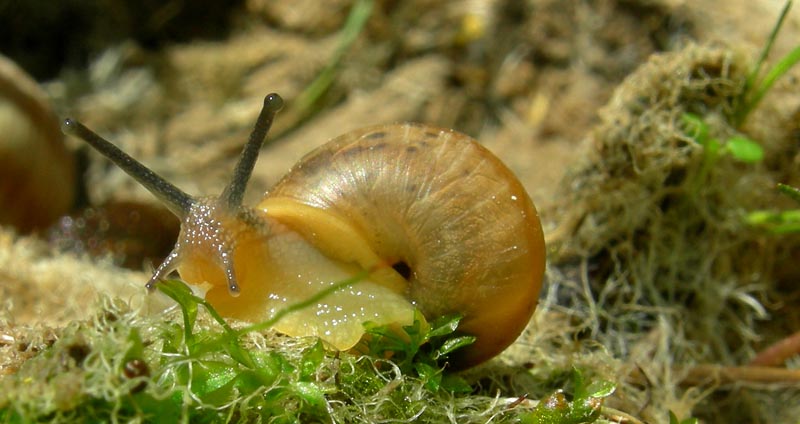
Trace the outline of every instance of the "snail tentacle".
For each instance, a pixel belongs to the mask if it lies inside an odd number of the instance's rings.
[[[62,132],[80,138],[86,142],[132,177],[160,200],[174,214],[182,219],[188,214],[189,210],[194,203],[195,199],[142,164],[102,137],[92,131],[76,120],[68,118],[63,121]]]
[[[236,278],[233,257],[233,251],[232,246],[225,246],[229,249],[220,253],[223,268],[228,285],[229,294],[234,297],[240,296],[240,288]]]
[[[283,106],[283,100],[277,93],[271,93],[266,96],[264,100],[263,106],[250,137],[241,154],[234,171],[233,176],[228,186],[224,190],[220,197],[226,202],[229,208],[234,209],[242,204],[245,190],[262,146],[276,114]]]
[[[179,248],[180,244],[178,243],[154,272],[150,279],[148,281],[145,286],[147,290],[151,292],[155,290],[157,283],[166,278],[171,272],[175,271],[180,260]]]

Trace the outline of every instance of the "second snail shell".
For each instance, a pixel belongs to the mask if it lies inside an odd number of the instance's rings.
[[[10,225],[23,233],[46,227],[72,207],[74,201],[76,173],[74,159],[64,144],[64,139],[59,130],[58,119],[48,103],[48,97],[38,84],[11,60],[0,54],[0,225]]]

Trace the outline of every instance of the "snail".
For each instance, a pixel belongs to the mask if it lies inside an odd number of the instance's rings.
[[[63,131],[84,140],[127,172],[164,203],[182,221],[180,234],[173,250],[145,285],[150,290],[176,268],[183,280],[205,292],[205,298],[222,316],[249,321],[265,321],[284,307],[307,298],[339,281],[367,271],[370,276],[323,298],[317,304],[289,314],[277,322],[273,329],[291,336],[318,336],[335,349],[346,350],[356,345],[364,334],[364,323],[411,325],[416,307],[427,319],[455,313],[463,315],[458,331],[476,336],[476,341],[451,360],[457,368],[471,367],[496,355],[515,340],[527,324],[537,303],[544,271],[544,240],[538,213],[520,182],[500,160],[470,137],[454,131],[411,123],[370,127],[344,134],[310,152],[281,179],[255,208],[242,205],[244,192],[266,134],[284,100],[275,93],[267,95],[254,129],[236,165],[232,179],[219,197],[191,197],[73,119],[64,120]]]

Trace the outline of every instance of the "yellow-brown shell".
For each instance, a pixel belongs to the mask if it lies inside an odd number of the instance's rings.
[[[459,330],[477,336],[477,342],[467,349],[458,360],[463,365],[476,364],[496,355],[515,340],[527,324],[536,306],[544,272],[545,250],[542,230],[536,209],[520,182],[501,161],[471,138],[454,131],[415,124],[403,124],[365,128],[340,136],[306,155],[269,193],[266,200],[285,198],[337,215],[358,231],[377,255],[389,264],[404,263],[411,269],[404,295],[430,319],[446,314],[459,313],[465,315]]]

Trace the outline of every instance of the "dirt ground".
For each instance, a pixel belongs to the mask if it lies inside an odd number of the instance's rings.
[[[522,181],[539,210],[554,259],[547,274],[552,285],[583,289],[580,278],[605,275],[598,257],[608,252],[605,248],[569,255],[554,250],[567,239],[583,233],[566,203],[579,190],[576,176],[599,150],[598,131],[609,123],[598,111],[608,110],[616,89],[655,54],[679,51],[694,43],[723,48],[751,61],[758,55],[784,3],[776,0],[718,2],[707,0],[565,0],[375,1],[362,30],[355,29],[351,44],[344,41],[355,26],[349,19],[353,0],[279,2],[244,0],[224,10],[206,3],[113,2],[65,2],[17,11],[28,24],[0,23],[16,36],[0,35],[0,50],[41,82],[44,97],[57,117],[74,116],[190,194],[216,194],[223,188],[267,92],[278,92],[287,101],[260,156],[245,202],[253,203],[307,152],[331,138],[362,126],[408,121],[422,122],[458,130],[477,139],[505,162]],[[16,193],[0,199],[1,208],[49,209],[53,190],[75,192],[46,222],[19,222],[0,227],[0,334],[18,334],[20,328],[56,327],[91,314],[89,299],[102,292],[160,307],[161,300],[145,296],[141,287],[149,277],[149,268],[168,252],[177,228],[148,192],[74,138],[57,140],[66,145],[64,166],[76,170],[29,186],[26,190],[45,193],[23,204]],[[681,386],[679,380],[652,380],[644,366],[630,393],[621,387],[617,407],[648,422],[667,422],[666,410],[715,422],[730,418],[724,406],[743,401],[750,422],[778,422],[791,413],[763,399],[800,400],[797,388],[760,383],[758,388],[727,385],[718,392],[711,385]],[[522,364],[529,346],[577,320],[558,288],[551,288],[531,327],[545,335],[528,336],[503,356],[506,364]],[[603,346],[617,364],[671,357],[659,367],[714,361],[714,357],[678,358],[662,352],[666,329],[654,325],[625,347]],[[765,108],[777,121],[798,127],[798,71],[778,85]],[[717,358],[722,365],[737,366],[757,349],[796,330],[798,310],[786,312],[763,298],[766,310],[780,311],[787,323],[761,330],[764,337],[752,337],[752,350]],[[800,11],[792,10],[770,57],[779,58],[800,40]],[[774,283],[796,287],[797,271],[774,272]],[[585,348],[574,347],[573,355],[555,361],[591,362]],[[587,332],[558,336],[578,342]],[[667,391],[650,390],[649,385],[671,385]],[[70,25],[58,19],[72,9]],[[15,174],[4,179],[27,179],[31,176]],[[43,47],[23,49],[25,43]]]

